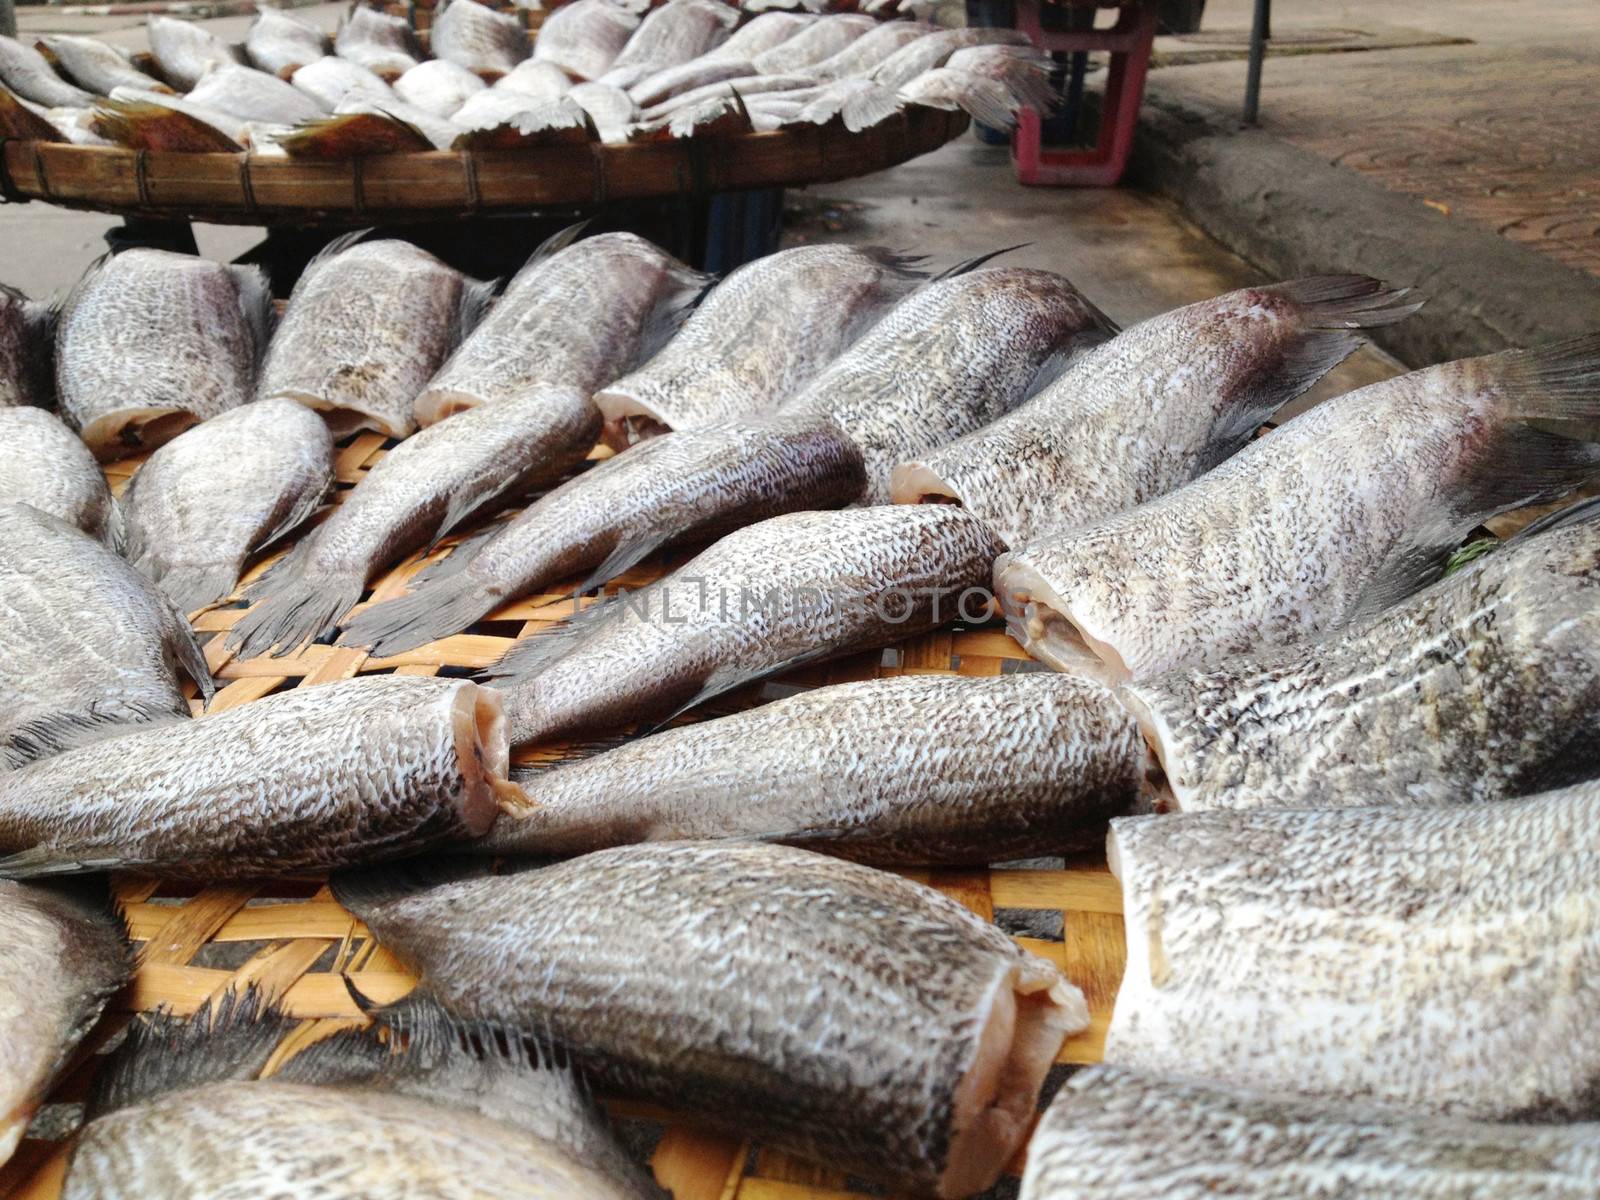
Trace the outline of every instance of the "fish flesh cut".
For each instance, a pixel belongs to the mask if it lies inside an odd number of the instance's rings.
[[[1032,654],[1054,666],[1124,682],[1283,646],[1336,630],[1405,598],[1440,575],[1447,557],[1477,524],[1496,513],[1555,499],[1600,469],[1600,335],[1431,367],[1347,393],[1289,421],[1195,482],[1128,512],[1079,528],[1048,534],[1004,556],[996,563],[996,587],[1012,631]]]
[[[710,292],[674,338],[646,364],[596,392],[595,400],[607,422],[606,441],[620,448],[642,437],[778,408],[893,306],[926,280],[915,260],[876,246],[820,245],[783,250],[734,270]]]
[[[1241,1200],[1279,1200],[1292,1196],[1337,1196],[1347,1200],[1498,1200],[1503,1197],[1581,1197],[1591,1195],[1600,1172],[1600,1125],[1529,1126],[1403,1115],[1362,1107],[1228,1090],[1204,1083],[1174,1080],[1098,1065],[1071,1077],[1052,1101],[1031,1140],[1019,1200],[1143,1200],[1155,1196],[1193,1200],[1224,1195]]]
[[[1216,812],[1116,819],[1108,842],[1111,866],[1122,885],[1128,959],[1104,1049],[1106,1063],[1228,1086],[1483,1120],[1572,1120],[1600,1115],[1600,1035],[1591,1019],[1600,985],[1600,782],[1531,797],[1481,805]]]
[[[359,241],[364,231],[334,240],[310,262],[297,282],[262,369],[258,394],[263,398],[285,395],[324,413],[336,436],[370,427],[391,437],[405,437],[416,429],[412,402],[431,376],[476,323],[491,296],[493,285],[472,280],[415,246],[399,240]]]
[[[386,1046],[367,1031],[348,1029],[315,1042],[262,1079],[257,1078],[297,1024],[273,1010],[257,1016],[259,997],[249,991],[241,997],[229,992],[189,1022],[163,1014],[140,1017],[101,1075],[61,1193],[65,1200],[131,1200],[151,1196],[295,1195],[327,1200],[357,1200],[424,1193],[432,1200],[478,1200],[511,1196],[532,1200],[665,1200],[662,1193],[625,1153],[571,1071],[516,1043],[502,1045],[494,1028],[455,1022],[409,1005],[404,1049],[397,1033]]]
[[[773,840],[877,864],[978,864],[1060,852],[1102,839],[1107,817],[1132,811],[1142,792],[1147,755],[1136,724],[1104,687],[1051,672],[1036,671],[991,678],[915,675],[824,687],[718,719],[665,731],[577,761],[513,772],[531,801],[528,808],[503,815],[485,839],[471,844],[472,852],[552,858],[635,842],[727,838]]]
[[[442,417],[453,406],[464,410],[405,441],[373,468],[333,515],[247,593],[257,603],[229,635],[241,655],[261,654],[276,645],[286,654],[306,640],[324,635],[358,601],[366,579],[385,565],[540,483],[548,482],[578,464],[592,449],[601,419],[588,395],[595,381],[634,357],[644,339],[651,338],[697,281],[678,261],[630,234],[607,234],[563,248],[570,229],[535,254],[481,330],[484,340],[471,339],[424,396],[423,412]]]
[[[488,672],[505,694],[514,745],[671,715],[724,692],[792,667],[909,638],[956,618],[950,598],[981,585],[998,546],[976,517],[949,506],[887,506],[779,516],[729,534],[674,572],[632,595],[614,597],[599,610],[519,641]]]
[[[315,413],[290,399],[276,398],[246,404],[190,430],[157,450],[138,471],[122,496],[125,556],[163,590],[180,612],[191,612],[215,604],[233,592],[248,556],[299,527],[320,508],[334,488],[333,442],[325,422]]]
[[[6,933],[0,941],[0,1165],[11,1158],[30,1120],[77,1044],[95,1023],[110,997],[122,987],[132,970],[131,952],[103,884],[43,885],[0,881],[0,926]]]
[[[910,880],[792,848],[754,844],[686,842],[616,848],[518,875],[461,879],[422,891],[400,871],[352,872],[333,879],[334,897],[366,922],[383,945],[421,973],[421,990],[463,1018],[544,1031],[600,1084],[670,1105],[675,1111],[916,1194],[964,1197],[989,1187],[1027,1134],[1043,1079],[1064,1037],[1089,1023],[1084,998],[1057,969],[954,901]]]
[[[17,406],[51,407],[54,399],[53,357],[57,312],[53,304],[30,300],[18,290],[0,284],[0,409]]]
[[[254,389],[259,358],[266,344],[271,318],[271,299],[265,274],[257,267],[219,265],[203,258],[135,247],[93,264],[65,301],[57,326],[56,383],[62,414],[101,461],[156,448],[190,426],[248,401]]]
[[[487,831],[503,803],[520,803],[521,789],[507,781],[508,751],[498,695],[468,681],[394,675],[365,677],[285,692],[213,715],[125,730],[0,775],[0,879],[127,869],[151,876],[216,881],[284,876],[400,856]]]
[[[119,535],[118,510],[98,462],[82,441],[53,414],[34,407],[0,408],[0,477],[5,480],[7,501],[20,501],[78,528],[114,548]]]
[[[1590,501],[1461,569],[1418,595],[1333,636],[1281,654],[1158,677],[1123,692],[1161,761],[1170,805],[1185,810],[1475,802],[1505,799],[1600,775],[1600,551],[1600,502]]]
[[[1016,547],[1054,529],[1081,526],[1145,503],[1199,477],[1237,452],[1275,410],[1301,394],[1362,344],[1362,330],[1398,321],[1418,307],[1405,294],[1366,276],[1329,276],[1243,289],[1164,313],[1131,327],[1083,356],[1049,387],[1006,417],[893,469],[891,492],[895,502],[960,502],[986,520],[1009,546]]]
[[[0,609],[7,613],[0,634],[0,765],[18,766],[70,744],[87,731],[189,716],[189,707],[177,676],[182,670],[209,700],[214,685],[192,629],[146,578],[91,535],[23,503],[0,504]]]

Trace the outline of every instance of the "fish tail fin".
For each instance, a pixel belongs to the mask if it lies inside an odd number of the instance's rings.
[[[199,565],[180,565],[167,567],[156,580],[157,585],[180,613],[192,613],[219,603],[230,596],[238,582],[238,564],[225,562]]]
[[[215,998],[189,1021],[163,1010],[137,1018],[129,1029],[127,1038],[96,1077],[87,1115],[91,1119],[173,1092],[226,1081],[256,1079],[294,1022],[268,1004],[260,990],[250,986],[241,992],[230,990]]]
[[[365,582],[360,573],[344,572],[334,575],[313,577],[306,572],[304,557],[294,552],[245,594],[255,602],[229,633],[226,645],[242,658],[255,657],[275,650],[274,658],[291,654],[306,643],[320,638],[335,630],[338,619],[359,601]]]
[[[666,285],[640,331],[636,349],[628,369],[636,369],[654,357],[676,334],[690,315],[711,291],[717,281],[716,276],[698,271],[675,260],[667,273]]]
[[[1600,332],[1593,332],[1532,349],[1510,351],[1486,360],[1496,368],[1506,418],[1565,439],[1583,442],[1600,441]]]
[[[215,693],[215,681],[197,634],[186,614],[168,601],[173,623],[168,636],[169,647],[177,666],[197,685],[205,704],[209,704]]]
[[[278,138],[277,143],[290,157],[321,161],[345,160],[368,155],[429,151],[435,148],[425,134],[409,123],[386,113],[366,111],[339,114],[300,123],[293,131]]]
[[[1020,96],[1004,82],[968,73],[955,97],[960,108],[980,124],[999,130],[1009,130],[1017,124],[1017,111],[1025,105]]]
[[[1361,331],[1391,325],[1415,313],[1426,301],[1407,288],[1396,288],[1366,275],[1352,274],[1309,277],[1279,284],[1264,290],[1280,296],[1296,305],[1299,331],[1285,347],[1280,372],[1285,401],[1303,393],[1364,343]]]
[[[837,115],[849,132],[858,132],[875,126],[901,110],[905,103],[892,89],[876,85],[854,92],[842,101]]]
[[[188,720],[188,714],[176,712],[170,708],[133,700],[99,701],[85,710],[56,712],[35,718],[15,728],[7,737],[4,758],[13,770],[35,761],[131,731],[136,727]]]
[[[251,333],[254,346],[254,360],[259,365],[264,358],[275,322],[275,315],[269,279],[264,269],[253,265],[232,264],[226,268],[234,280],[240,310]]]
[[[459,346],[471,333],[486,314],[498,291],[501,281],[497,279],[479,280],[468,277],[464,280],[455,318],[453,344]]]
[[[413,591],[422,586],[454,575],[469,565],[484,545],[504,531],[508,523],[497,521],[463,535],[448,554],[441,558],[428,563],[410,579],[409,584]]]
[[[126,517],[125,501],[113,496],[109,501],[104,531],[104,537],[110,549],[122,556],[126,554],[130,535],[130,527]]]
[[[375,912],[390,903],[434,888],[487,874],[488,866],[481,861],[461,856],[438,855],[389,863],[377,866],[345,869],[334,872],[329,879],[329,887],[335,902],[367,922]],[[368,1012],[373,1004],[358,992],[347,977],[346,985],[359,1007]]]
[[[1600,495],[1577,502],[1537,519],[1506,540],[1519,542],[1541,534],[1590,522],[1600,520]]]
[[[21,99],[8,88],[0,83],[0,138],[55,142],[68,140],[63,133],[47,120],[22,103]]]
[[[458,572],[436,580],[399,597],[376,605],[359,614],[346,627],[338,642],[342,646],[366,647],[375,658],[386,658],[460,632],[492,611],[501,601],[490,594],[469,574]]]
[[[561,621],[549,623],[523,636],[508,649],[499,660],[482,673],[486,680],[527,678],[539,674],[568,653],[619,601],[617,597],[607,597]]]
[[[625,572],[665,545],[671,538],[671,532],[653,528],[639,533],[623,535],[603,561],[574,590],[574,595],[582,595],[594,590]]]
[[[94,133],[127,148],[159,151],[240,153],[244,148],[219,129],[177,109],[145,101],[121,101],[108,98],[98,98],[91,124]]]
[[[993,259],[1027,247],[1032,243],[1020,243],[1014,245],[990,251],[959,262],[935,275],[930,282],[941,282],[970,272],[977,269]]]

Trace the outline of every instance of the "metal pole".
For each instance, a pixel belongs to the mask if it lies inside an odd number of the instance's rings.
[[[1270,26],[1270,0],[1255,0],[1249,55],[1243,119],[1245,124],[1252,125],[1258,123],[1260,83],[1266,42]]]
[[[17,33],[17,28],[14,4],[14,0],[0,0],[0,35],[15,37]]]

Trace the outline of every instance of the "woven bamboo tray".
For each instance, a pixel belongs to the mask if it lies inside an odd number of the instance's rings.
[[[320,879],[184,890],[129,876],[113,879],[114,891],[140,954],[137,974],[90,1036],[51,1099],[67,1103],[83,1100],[92,1079],[96,1051],[136,1013],[164,1008],[187,1015],[228,987],[251,983],[278,997],[280,1005],[301,1022],[285,1040],[274,1064],[334,1028],[364,1023],[339,976],[347,973],[366,995],[384,1003],[404,996],[414,980],[356,919],[334,902]],[[1063,1045],[1060,1064],[1098,1062],[1124,962],[1120,890],[1101,859],[1055,869],[939,869],[902,872],[948,894],[981,915],[1053,925],[1059,913],[1062,939],[1019,937],[1022,946],[1059,964],[1087,997],[1093,1024]],[[290,687],[307,687],[368,673],[441,674],[474,670],[493,663],[516,637],[571,614],[570,586],[514,601],[471,630],[393,658],[376,660],[359,650],[313,644],[292,657],[236,660],[221,644],[244,608],[213,609],[195,620],[219,689],[208,711],[222,711]],[[677,1200],[864,1200],[837,1171],[676,1122],[671,1114],[637,1105],[615,1105],[618,1117],[662,1122],[665,1127],[650,1162]],[[996,625],[928,633],[890,648],[818,665],[720,698],[707,708],[717,714],[757,704],[776,687],[805,687],[910,673],[995,676],[1028,660],[1021,648]],[[0,1173],[0,1197],[58,1200],[69,1145],[27,1140]],[[385,442],[378,434],[361,434],[342,445],[336,467],[342,494],[382,457]],[[414,556],[376,581],[366,600],[393,598],[425,563],[448,552],[452,538],[430,556]],[[659,557],[630,571],[618,581],[634,588],[658,577],[691,551]],[[109,465],[106,472],[119,493],[138,465],[137,459]],[[515,760],[530,763],[560,750],[555,745],[519,751]]]
[[[406,153],[325,162],[246,154],[160,152],[18,140],[0,140],[0,197],[131,215],[242,224],[347,225],[467,216],[566,205],[599,205],[611,201],[826,182],[870,173],[930,152],[963,133],[969,122],[965,114],[912,106],[869,129],[851,134],[840,125],[787,127],[776,131],[622,144],[594,144],[527,149]]]

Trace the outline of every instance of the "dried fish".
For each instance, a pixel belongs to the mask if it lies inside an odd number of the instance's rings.
[[[705,59],[734,58],[747,61],[787,40],[816,20],[814,15],[783,12],[768,12],[756,16],[738,28],[722,43],[701,57]]]
[[[591,117],[602,139],[609,142],[627,141],[629,128],[638,116],[638,108],[627,94],[619,88],[600,82],[575,84],[563,97],[579,106]],[[707,0],[719,4],[721,0]]]
[[[962,49],[986,45],[1032,46],[1028,36],[1020,30],[988,27],[966,27],[959,29],[943,30],[912,41],[883,60],[872,73],[873,80],[892,90],[899,90],[924,73],[941,66],[956,52]]]
[[[438,10],[430,31],[430,45],[435,57],[448,60],[480,75],[485,81],[492,82],[511,70],[528,56],[528,44],[525,27],[518,17],[502,14],[474,0],[449,0],[442,10]]]
[[[0,408],[0,477],[6,480],[6,500],[23,502],[60,519],[111,545],[117,537],[116,506],[98,462],[79,438],[54,415],[35,407]]]
[[[550,62],[530,57],[519,64],[495,83],[492,90],[497,93],[510,93],[546,103],[556,101],[570,89],[572,81],[559,67]],[[601,0],[608,4],[612,0]]]
[[[370,70],[391,83],[419,62],[414,52],[415,48],[409,25],[404,17],[392,16],[365,5],[356,5],[341,22],[335,38],[335,54]]]
[[[326,116],[326,109],[310,94],[270,74],[237,64],[212,66],[186,98],[191,104],[218,109],[243,119],[289,125]]]
[[[245,50],[250,62],[259,69],[283,79],[290,79],[301,69],[327,56],[328,40],[321,29],[284,11],[264,6],[258,6],[256,19],[246,37]]]
[[[232,48],[200,24],[152,13],[147,19],[147,33],[151,51],[162,74],[168,81],[183,91],[191,91],[212,66],[236,64],[238,60]]]
[[[52,107],[82,107],[93,103],[94,94],[72,85],[61,78],[37,49],[14,38],[0,35],[0,82],[24,99]]]
[[[334,56],[322,56],[295,70],[291,78],[292,85],[304,91],[329,110],[335,110],[345,101],[356,94],[378,102],[398,102],[398,98],[388,83],[381,77],[368,69],[346,59]]]
[[[594,80],[605,74],[639,25],[640,16],[612,0],[573,0],[556,8],[541,25],[533,51],[533,59],[553,64],[578,80]]]
[[[879,27],[879,22],[868,16],[857,14],[834,14],[817,18],[797,33],[770,49],[754,56],[753,63],[762,74],[781,75],[807,71],[832,58],[856,40]]]
[[[62,34],[52,34],[39,37],[39,44],[48,50],[68,76],[83,88],[103,96],[109,95],[116,86],[128,86],[171,91],[166,85],[133,66],[125,52],[98,39]]]
[[[834,80],[868,75],[882,62],[904,46],[935,31],[936,26],[920,21],[892,21],[882,23],[854,40],[834,55],[813,65],[810,69],[819,79]]]
[[[20,291],[0,284],[0,409],[16,406],[50,407],[54,397],[52,360],[57,314],[55,305],[45,302],[31,301]]]
[[[395,81],[393,88],[402,100],[441,119],[448,119],[473,94],[485,90],[486,85],[478,75],[454,62],[442,59],[432,59],[413,67]],[[473,0],[454,0],[458,3],[471,3]]]
[[[629,88],[655,72],[687,62],[713,49],[728,38],[739,19],[738,11],[720,0],[669,0],[647,13],[600,81],[621,88]]]

